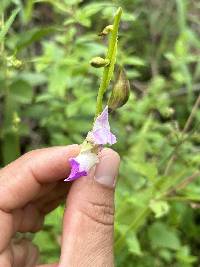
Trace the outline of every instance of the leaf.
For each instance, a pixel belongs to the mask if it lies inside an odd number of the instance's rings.
[[[133,57],[128,57],[123,60],[123,64],[138,66],[144,66],[146,65],[145,61],[141,58],[136,56],[131,56]]]
[[[18,50],[23,49],[25,47],[26,47],[34,42],[41,40],[43,37],[55,31],[55,28],[53,27],[44,27],[39,28],[35,28],[28,31],[18,36],[18,41],[16,46]]]
[[[24,15],[24,23],[26,24],[31,20],[33,12],[34,6],[34,0],[26,0],[26,3],[24,7],[24,13],[23,11]]]
[[[139,241],[135,233],[132,232],[127,238],[126,243],[127,241],[129,251],[130,253],[138,256],[142,256],[143,253],[142,253]]]
[[[197,257],[190,254],[190,250],[188,246],[184,246],[180,248],[177,252],[176,258],[183,264],[191,264],[197,262],[198,258]]]
[[[44,73],[30,72],[25,72],[18,76],[21,78],[21,79],[27,81],[30,85],[34,86],[43,85],[47,80],[47,78]]]
[[[168,248],[174,250],[178,250],[180,247],[180,241],[175,230],[170,228],[166,225],[160,222],[156,222],[151,226],[150,227],[148,231],[148,234],[151,244],[154,249],[161,248]]]
[[[64,67],[60,66],[62,67],[55,68],[51,75],[49,79],[49,87],[48,89],[50,93],[60,97],[64,97],[66,88],[67,86],[67,79],[66,72],[67,74],[67,69],[64,65]]]
[[[152,163],[144,162],[133,162],[132,165],[136,172],[137,172],[143,176],[153,181],[154,180],[157,178],[158,172],[156,165]]]
[[[10,92],[12,96],[15,100],[16,101],[23,104],[27,104],[31,102],[33,95],[33,93],[32,88],[29,83],[24,80],[20,80],[20,79],[15,81],[11,84],[10,91]]]
[[[137,15],[130,13],[129,13],[125,11],[123,13],[123,18],[122,16],[123,21],[127,21],[130,22],[128,21],[132,22],[136,21],[137,17]]]
[[[170,207],[169,206],[167,202],[166,201],[162,201],[152,200],[151,201],[149,206],[154,213],[156,218],[159,218],[163,216],[168,213]]]
[[[5,24],[0,32],[0,44],[3,41],[10,28],[14,21],[16,17],[19,12],[20,9],[18,8],[14,10],[9,18],[6,22]]]

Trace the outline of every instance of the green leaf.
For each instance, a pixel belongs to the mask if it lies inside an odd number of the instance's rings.
[[[10,88],[10,92],[12,96],[15,100],[16,101],[23,104],[27,104],[31,102],[32,100],[33,95],[33,91],[31,85],[27,82],[24,80],[17,80],[12,83]]]
[[[67,86],[67,77],[66,75],[67,71],[67,67],[63,66],[57,68],[55,68],[52,73],[49,79],[49,87],[48,89],[50,93],[59,97],[64,97],[66,88]]]
[[[167,202],[166,201],[152,200],[151,201],[149,206],[154,213],[156,218],[159,218],[163,216],[168,213],[170,207],[169,206]]]
[[[185,264],[191,264],[197,262],[198,258],[197,257],[190,254],[190,250],[188,246],[184,246],[180,248],[177,252],[176,258],[182,263]]]
[[[133,233],[133,232],[129,234],[126,241],[128,245],[128,248],[130,253],[138,256],[142,256],[143,253],[142,253],[139,241],[135,233]]]
[[[156,165],[152,163],[144,162],[133,162],[132,165],[136,172],[149,179],[153,181],[154,180],[157,178],[158,172]]]
[[[35,27],[34,29],[29,30],[18,36],[18,41],[16,46],[18,50],[23,49],[25,47],[26,47],[34,42],[41,40],[42,38],[55,31],[55,28],[53,27],[44,27],[39,28]]]
[[[130,13],[124,11],[123,14],[123,21],[133,22],[137,19],[137,15]]]
[[[123,64],[138,66],[144,66],[146,65],[145,61],[141,58],[136,56],[130,56],[132,57],[127,57],[123,60]]]
[[[178,250],[180,247],[180,241],[176,232],[174,229],[168,228],[170,227],[160,222],[156,222],[151,226],[150,227],[148,231],[148,234],[151,244],[154,249],[161,248],[168,248],[174,250]]]
[[[0,44],[3,41],[10,28],[14,21],[16,17],[19,12],[20,9],[18,8],[14,10],[9,18],[6,22],[5,24],[0,32]]]

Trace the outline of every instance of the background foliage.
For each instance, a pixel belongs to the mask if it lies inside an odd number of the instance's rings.
[[[115,147],[122,157],[122,162],[116,198],[117,207],[116,212],[115,239],[116,265],[130,267],[163,267],[167,266],[178,267],[199,266],[200,228],[200,174],[200,137],[199,133],[200,113],[198,108],[200,85],[200,24],[199,20],[200,5],[198,0],[122,0],[111,1],[51,0],[3,0],[0,7],[1,21],[0,44],[0,162],[2,166],[13,160],[21,154],[29,150],[46,146],[80,143],[91,126],[92,118],[95,111],[95,102],[101,71],[90,67],[89,62],[92,57],[104,55],[107,40],[102,41],[97,35],[106,25],[110,24],[116,7],[120,5],[124,10],[120,33],[118,62],[125,66],[131,85],[131,96],[127,105],[113,114],[111,122],[113,130],[119,140]],[[34,241],[41,247],[42,261],[49,262],[56,260],[59,254],[59,245],[60,227],[62,219],[63,207],[59,207],[56,211],[50,214],[46,220],[45,229],[34,237]]]

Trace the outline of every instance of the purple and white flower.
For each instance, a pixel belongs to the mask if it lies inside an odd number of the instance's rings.
[[[93,151],[98,151],[103,145],[108,144],[112,145],[112,144],[116,143],[116,138],[114,134],[110,131],[110,127],[108,119],[108,107],[106,106],[102,113],[97,117],[94,123],[92,131],[89,132],[86,138],[86,141],[83,142],[81,150],[78,156],[74,158],[69,159],[69,162],[71,166],[71,171],[69,176],[63,181],[72,181],[77,179],[83,176],[87,176],[91,168],[97,164],[99,162],[98,158],[98,154]]]
[[[83,176],[87,176],[90,169],[97,163],[98,163],[98,158],[96,154],[91,152],[92,151],[87,151],[79,154],[77,157],[69,159],[69,162],[71,166],[71,172],[68,178],[63,181],[72,181],[77,179]]]

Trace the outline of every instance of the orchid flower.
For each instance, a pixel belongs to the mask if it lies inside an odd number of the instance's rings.
[[[87,176],[91,168],[95,166],[98,162],[98,153],[101,149],[103,145],[109,144],[111,145],[115,143],[116,143],[116,138],[114,134],[110,131],[110,127],[108,119],[108,106],[106,106],[102,113],[97,117],[94,123],[92,131],[89,132],[86,138],[86,139],[81,146],[81,150],[78,156],[74,158],[70,158],[69,161],[71,167],[71,171],[69,175],[65,180],[66,181],[72,181],[77,179],[83,176]]]

